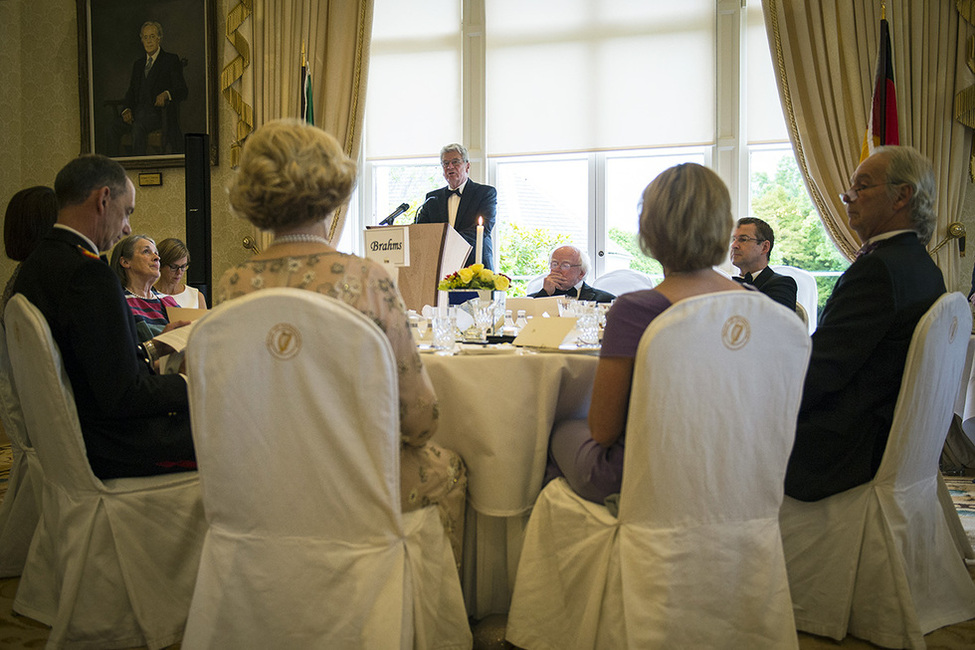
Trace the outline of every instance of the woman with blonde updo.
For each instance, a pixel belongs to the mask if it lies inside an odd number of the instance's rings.
[[[256,227],[274,232],[274,239],[265,251],[225,273],[214,290],[217,303],[269,287],[291,287],[305,289],[344,301],[378,324],[389,340],[397,361],[402,440],[401,455],[401,495],[403,512],[436,504],[458,561],[461,556],[467,478],[465,464],[457,454],[428,442],[437,427],[437,400],[410,333],[403,300],[385,271],[376,262],[336,251],[328,240],[329,227],[337,209],[346,203],[355,185],[356,167],[330,134],[298,120],[288,119],[269,122],[249,136],[243,149],[239,169],[228,190],[232,208]]]

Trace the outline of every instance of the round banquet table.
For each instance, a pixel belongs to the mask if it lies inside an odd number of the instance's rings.
[[[547,457],[548,438],[556,420],[586,417],[598,357],[592,354],[508,351],[504,354],[485,347],[476,354],[458,354],[453,356],[421,355],[438,397],[440,417],[434,442],[461,454],[468,468],[468,501],[462,581],[469,613],[477,618],[507,611],[528,515],[541,488]]]

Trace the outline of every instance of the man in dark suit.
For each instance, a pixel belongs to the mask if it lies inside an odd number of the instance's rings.
[[[925,249],[937,222],[933,210],[936,188],[931,164],[911,147],[883,147],[860,164],[853,176],[850,189],[842,195],[851,227],[865,243],[857,258],[837,281],[812,340],[812,354],[805,381],[794,446],[786,474],[785,493],[802,501],[815,501],[870,481],[877,471],[886,446],[910,342],[919,319],[946,290],[941,272]]]
[[[441,148],[440,157],[444,177],[447,181],[448,186],[427,193],[425,201],[417,216],[416,223],[448,223],[474,248],[467,259],[466,266],[475,263],[476,243],[476,232],[480,217],[484,230],[482,256],[481,260],[485,267],[493,270],[493,257],[492,236],[497,210],[497,193],[494,187],[477,183],[469,179],[470,164],[468,152],[464,146],[454,142]]]
[[[129,131],[132,135],[132,155],[144,155],[147,150],[148,133],[162,128],[165,120],[167,127],[168,142],[163,143],[165,153],[181,153],[183,145],[180,135],[177,104],[187,98],[188,90],[184,77],[182,63],[177,55],[160,49],[164,30],[159,22],[148,21],[142,25],[140,36],[146,55],[133,62],[129,85],[120,116],[112,126],[110,149],[111,155],[119,155],[119,143],[122,135]]]
[[[796,309],[797,284],[794,278],[776,273],[768,266],[770,253],[774,245],[774,232],[766,221],[752,217],[747,217],[738,220],[736,228],[732,236],[730,253],[732,264],[740,269],[741,276],[734,279],[745,284],[750,284],[764,294],[793,311]]]
[[[56,225],[23,264],[14,287],[42,312],[59,347],[75,398],[89,463],[95,475],[102,479],[163,473],[196,467],[190,428],[186,381],[181,375],[155,375],[151,368],[152,347],[139,346],[135,324],[117,277],[98,254],[111,248],[121,237],[130,233],[129,218],[135,207],[135,188],[119,164],[99,154],[77,158],[59,172],[54,185],[60,209]]]
[[[550,274],[543,280],[543,288],[529,297],[536,298],[565,295],[583,300],[607,303],[612,301],[617,297],[608,292],[591,287],[584,280],[590,269],[590,262],[587,254],[574,245],[564,245],[555,249],[550,258]]]

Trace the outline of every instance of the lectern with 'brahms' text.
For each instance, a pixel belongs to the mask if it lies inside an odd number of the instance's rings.
[[[409,251],[402,251],[409,264],[399,267],[398,287],[407,308],[420,311],[424,305],[436,305],[437,295],[437,285],[443,277],[463,267],[472,247],[454,228],[445,223],[429,223],[390,227],[408,229],[408,236],[402,239],[408,241]],[[374,236],[378,228],[370,228],[370,235],[367,239],[378,240]],[[366,256],[375,259],[374,254],[367,249]],[[377,241],[386,241],[382,237]]]

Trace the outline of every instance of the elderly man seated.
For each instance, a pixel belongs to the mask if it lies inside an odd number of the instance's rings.
[[[583,281],[590,271],[590,262],[587,254],[574,245],[563,245],[553,251],[550,258],[550,274],[544,279],[542,289],[529,296],[533,298],[541,298],[553,296],[568,296],[584,300],[607,303],[612,301],[617,297],[607,292],[594,288]]]

